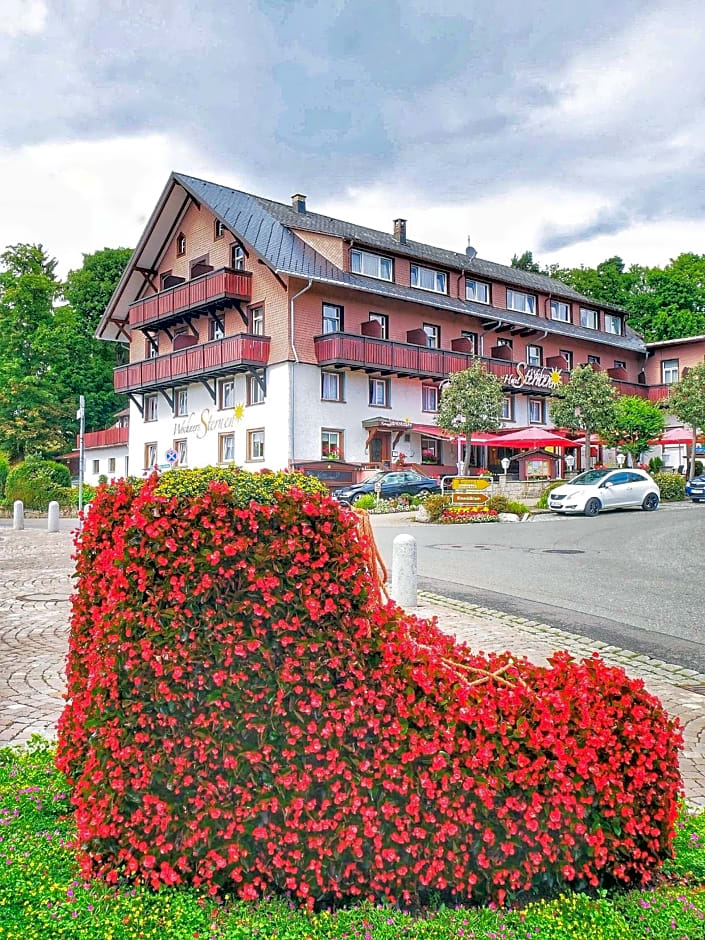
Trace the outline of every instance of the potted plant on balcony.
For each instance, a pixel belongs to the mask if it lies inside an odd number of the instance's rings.
[[[435,451],[431,448],[424,448],[421,452],[422,460],[422,464],[434,464],[438,463],[437,458]]]

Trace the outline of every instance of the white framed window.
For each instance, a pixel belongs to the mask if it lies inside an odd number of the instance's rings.
[[[583,327],[595,330],[599,329],[599,314],[597,310],[580,307],[580,325]]]
[[[447,293],[447,274],[444,272],[412,264],[410,280],[411,286],[439,293]]]
[[[158,335],[153,337],[147,337],[145,341],[145,359],[155,359],[159,354],[159,339]]]
[[[485,304],[490,304],[490,284],[472,279],[466,279],[465,290],[466,288],[466,299]]]
[[[234,244],[231,249],[231,268],[234,270],[244,270],[245,255],[243,247],[239,244]]]
[[[385,379],[379,379],[373,378],[369,380],[369,404],[373,406],[389,407],[389,381]]]
[[[385,339],[385,340],[389,338],[389,317],[385,314],[374,312],[369,312],[369,320],[380,324],[381,328],[381,338]]]
[[[116,458],[109,458],[108,461],[108,472],[111,473],[115,473],[116,469]]]
[[[662,384],[673,384],[679,380],[679,359],[670,359],[668,360],[662,360],[661,366],[662,380]]]
[[[326,303],[323,303],[323,320],[322,325],[324,334],[339,332],[343,330],[343,306]]]
[[[600,357],[596,355],[588,355],[587,360],[588,364],[592,364],[599,365],[600,363]]]
[[[158,397],[155,393],[149,395],[145,395],[144,400],[144,421],[149,422],[158,421]]]
[[[541,346],[535,345],[527,345],[526,350],[526,361],[528,365],[539,367],[543,365],[543,351]]]
[[[247,402],[248,406],[262,404],[265,400],[265,393],[256,376],[250,374],[247,378]]]
[[[222,339],[225,335],[223,322],[212,319],[209,322],[209,339],[210,341]]]
[[[187,466],[188,456],[187,439],[178,439],[173,442],[174,449],[178,455],[178,466],[183,467]]]
[[[180,388],[175,391],[174,400],[174,416],[184,416],[188,415],[188,388],[184,387],[185,388]]]
[[[468,339],[470,342],[473,355],[477,355],[478,349],[478,336],[476,332],[461,330],[461,337]]]
[[[622,335],[623,331],[623,325],[621,316],[609,313],[604,313],[605,332],[616,335]]]
[[[260,305],[250,309],[250,323],[251,333],[254,335],[264,335],[264,307]]]
[[[563,349],[559,351],[559,355],[562,356],[566,363],[567,369],[568,371],[572,371],[573,367],[573,351]]]
[[[234,462],[235,458],[235,434],[221,434],[219,437],[219,462],[221,464]]]
[[[342,373],[323,371],[321,377],[321,399],[325,401],[341,402],[343,399],[343,377]]]
[[[100,461],[98,460],[93,460],[92,462],[93,474],[95,475],[99,474],[100,470]]]
[[[570,322],[570,305],[567,303],[555,300],[551,300],[551,319],[563,322]]]
[[[351,269],[352,272],[389,281],[392,281],[393,263],[391,258],[378,255],[370,252],[357,249],[353,249],[350,253]]]
[[[256,429],[247,432],[247,453],[248,461],[257,461],[264,460],[264,448],[265,434],[264,429]]]
[[[235,407],[235,385],[234,380],[230,379],[220,380],[219,387],[219,409],[222,410]]]
[[[508,338],[498,337],[496,342],[498,346],[508,346],[509,348],[513,348],[513,340]]]
[[[424,412],[437,413],[438,411],[439,399],[439,390],[436,386],[424,385],[422,388],[422,409]]]
[[[176,247],[177,255],[180,256],[184,255],[186,252],[186,238],[184,234],[180,233],[177,238]]]
[[[321,428],[321,458],[326,459],[343,460],[343,431],[335,429],[331,429]]]
[[[529,411],[529,422],[532,424],[539,424],[543,423],[543,403],[542,399],[529,399],[528,405]]]
[[[438,326],[433,324],[423,323],[423,329],[426,334],[427,340],[427,346],[430,348],[440,348],[440,326]]]
[[[421,436],[420,442],[421,454],[421,460],[422,464],[439,464],[442,462],[441,457],[441,442],[436,438]]]
[[[514,403],[513,396],[507,395],[503,397],[501,418],[504,420],[513,420],[514,410],[513,405]]]
[[[157,461],[157,442],[152,442],[144,444],[144,469],[152,469],[155,465]]]
[[[626,370],[626,361],[620,360],[614,360],[614,368],[618,368]]]
[[[217,240],[223,237],[225,230],[223,222],[219,219],[215,219],[214,224],[214,239]]]
[[[530,314],[535,314],[536,310],[536,296],[521,292],[511,289],[507,289],[507,309]]]

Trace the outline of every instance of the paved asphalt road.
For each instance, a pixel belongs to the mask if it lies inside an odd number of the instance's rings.
[[[375,534],[385,562],[391,564],[393,538],[402,531],[412,533],[418,542],[420,588],[548,623],[554,626],[705,672],[705,505],[689,503],[663,507],[654,513],[623,511],[604,513],[595,518],[540,516],[524,524],[445,525],[415,524],[395,526],[390,517],[374,523]]]

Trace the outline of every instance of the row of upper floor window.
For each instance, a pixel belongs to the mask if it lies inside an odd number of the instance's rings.
[[[247,444],[246,453],[246,462],[259,462],[264,460],[265,432],[263,428],[245,430]],[[231,432],[218,435],[218,461],[221,465],[235,462],[235,434]],[[177,456],[177,466],[182,467],[188,467],[188,438],[175,438],[173,442],[173,449]],[[144,469],[149,470],[157,465],[158,459],[158,442],[147,442],[144,446]]]
[[[600,330],[615,335],[623,335],[624,323],[621,315],[605,312],[601,315],[599,309],[578,305],[576,314],[571,303],[551,298],[546,314],[547,318],[560,322],[573,323],[587,329]],[[394,258],[353,247],[350,251],[350,271],[389,282],[394,282]],[[410,286],[435,293],[449,294],[450,272],[413,263],[410,266]],[[538,295],[506,287],[506,309],[527,314],[538,315]],[[491,282],[465,276],[465,299],[488,305],[493,304]],[[230,267],[235,270],[243,270],[245,266],[246,251],[238,241],[230,247]],[[183,232],[177,236],[177,256],[185,256],[187,251],[187,240]],[[214,240],[222,239],[227,231],[220,220],[214,220]],[[161,276],[168,277],[169,272]]]
[[[221,379],[218,383],[218,409],[223,410],[236,408],[235,393],[235,379]],[[186,417],[190,414],[189,403],[189,390],[187,385],[175,389],[173,395],[173,404],[169,406],[170,417]],[[252,406],[262,404],[265,400],[265,393],[263,383],[254,375],[246,375],[246,406]],[[160,418],[159,399],[159,393],[144,394],[143,409],[143,422],[155,422]],[[166,398],[163,404],[167,404]]]
[[[394,283],[394,259],[359,249],[350,249],[350,268],[352,272]],[[412,263],[410,267],[410,286],[440,294],[449,294],[449,272]],[[528,314],[537,315],[538,295],[506,287],[506,309]],[[488,305],[492,304],[492,284],[488,281],[465,277],[465,299]],[[548,317],[559,322],[573,323],[573,304],[564,301],[551,299]],[[595,330],[600,330],[600,310],[579,305],[576,323],[585,328]],[[603,330],[608,333],[620,336],[625,329],[621,315],[604,312]]]

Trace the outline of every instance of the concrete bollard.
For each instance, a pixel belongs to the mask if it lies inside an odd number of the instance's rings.
[[[412,535],[402,534],[394,537],[393,546],[391,597],[398,605],[407,610],[417,608],[417,545],[416,540]]]
[[[50,501],[48,508],[48,516],[47,529],[49,533],[54,533],[59,532],[60,509],[58,501]]]
[[[13,507],[13,530],[24,530],[24,505],[22,500],[15,500]]]

